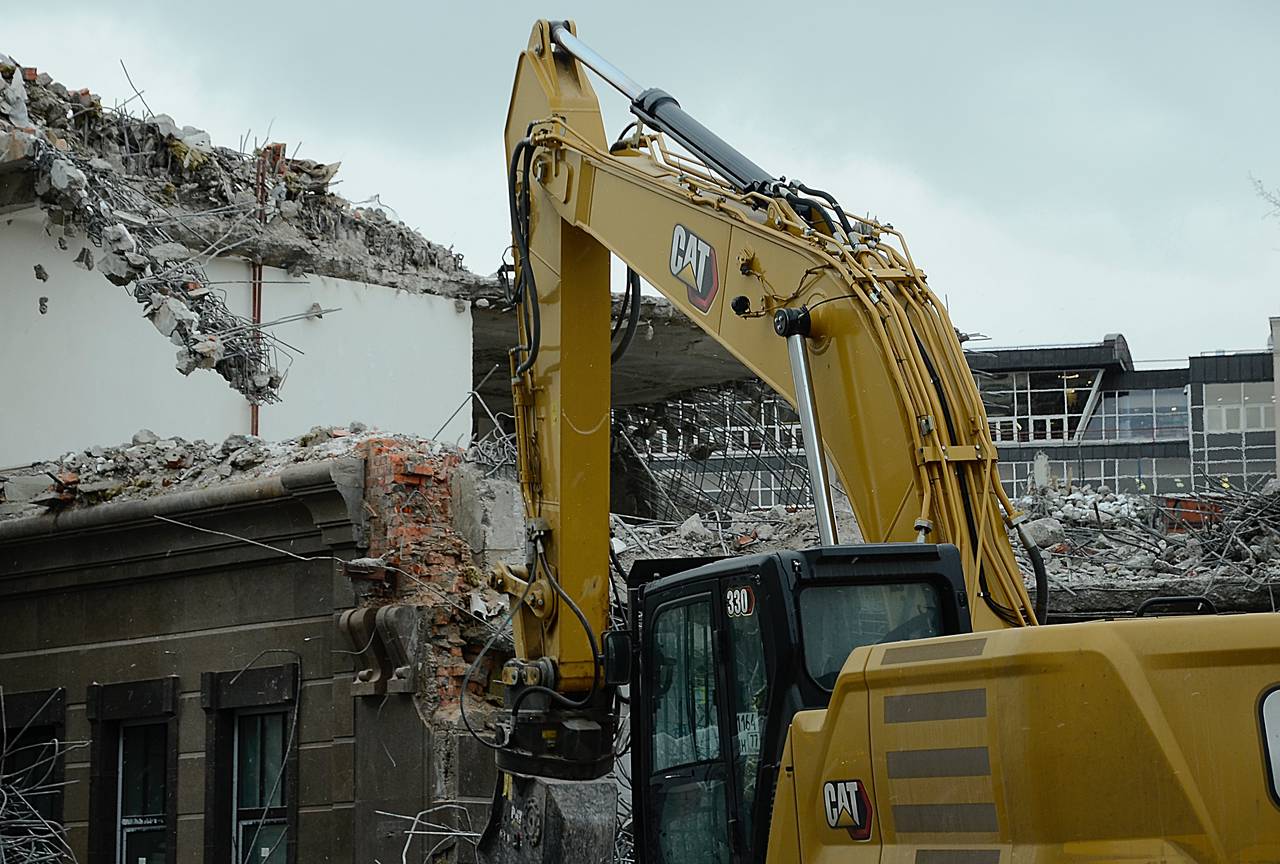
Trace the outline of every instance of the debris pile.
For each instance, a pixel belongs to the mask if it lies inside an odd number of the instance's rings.
[[[1274,595],[1280,592],[1280,481],[1273,482],[1254,492],[1232,491],[1187,497],[1181,510],[1174,512],[1160,499],[1116,492],[1107,487],[1050,485],[1014,502],[1032,518],[1022,526],[1031,541],[1042,550],[1049,578],[1051,615],[1096,617],[1105,614],[1130,615],[1144,600],[1159,596],[1207,596],[1222,611],[1275,610]],[[762,512],[694,514],[681,522],[612,516],[613,549],[626,572],[638,558],[719,557],[810,547],[819,543],[812,509],[777,507]],[[847,503],[837,497],[841,542],[862,542]],[[1029,590],[1034,591],[1032,566],[1016,533],[1009,535]]]
[[[615,514],[611,516],[612,548],[626,572],[637,559],[681,557],[718,557],[800,549],[818,545],[818,535],[812,507],[792,508],[777,505],[767,510],[752,512],[693,514],[681,522],[665,522]],[[836,516],[840,539],[844,543],[862,543],[860,532],[847,502],[837,496]]]
[[[276,402],[282,381],[278,356],[289,352],[259,325],[233,314],[202,266],[218,255],[234,255],[296,274],[315,273],[409,290],[453,294],[480,280],[463,269],[460,255],[428,241],[378,208],[361,208],[328,191],[339,165],[286,157],[284,145],[267,145],[250,154],[213,145],[207,133],[148,110],[137,118],[123,108],[108,109],[88,90],[71,91],[48,76],[0,54],[0,164],[23,163],[35,173],[34,200],[48,215],[48,230],[78,265],[128,289],[160,332],[178,347],[177,368],[185,375],[198,368],[213,369],[254,403]]]
[[[1059,482],[1037,489],[1016,503],[1034,519],[1024,527],[1032,541],[1043,550],[1051,587],[1050,613],[1131,612],[1145,600],[1157,596],[1207,596],[1222,610],[1274,609],[1273,589],[1280,586],[1280,483],[1273,481],[1255,491],[1226,490],[1180,498],[1176,511],[1161,499],[1115,492],[1107,486],[1067,486]],[[1013,538],[1025,574],[1031,571],[1019,541]]]
[[[290,464],[349,455],[371,437],[392,437],[368,430],[362,423],[354,423],[344,427],[316,427],[300,437],[281,442],[269,442],[251,435],[234,434],[215,444],[173,436],[164,438],[145,428],[136,432],[129,443],[112,446],[94,446],[0,476],[0,519],[22,517],[115,500],[141,499],[172,491],[185,491],[277,473]],[[418,444],[420,439],[396,436],[396,440]]]

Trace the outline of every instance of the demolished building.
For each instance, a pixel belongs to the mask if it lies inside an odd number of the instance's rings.
[[[0,316],[5,319],[3,400],[16,422],[0,445],[0,466],[46,456],[49,447],[79,447],[86,438],[117,441],[142,424],[212,441],[238,431],[282,438],[318,423],[343,422],[358,415],[382,426],[465,441],[467,421],[440,428],[469,390],[471,350],[470,292],[481,279],[463,269],[459,255],[424,238],[375,207],[354,206],[329,189],[338,166],[297,159],[276,144],[248,153],[212,145],[207,134],[162,116],[107,109],[89,90],[70,91],[45,74],[0,57],[0,283]],[[452,370],[433,384],[435,399],[412,399],[408,390],[428,366]]]
[[[467,412],[455,413],[473,385],[498,412],[510,399],[504,370],[515,324],[496,280],[467,271],[457,254],[420,236],[376,206],[357,206],[331,191],[338,163],[316,163],[271,143],[250,152],[217,146],[201,131],[156,114],[108,108],[90,90],[70,90],[39,71],[0,54],[0,283],[0,315],[8,324],[0,349],[7,370],[0,397],[18,422],[0,442],[0,467],[36,461],[55,451],[123,440],[141,425],[211,442],[237,432],[281,440],[313,426],[361,418],[377,427],[464,443],[471,427]],[[653,401],[686,387],[746,377],[742,366],[663,302],[646,300],[639,338],[615,375],[615,393],[622,402]],[[673,382],[665,358],[696,347],[686,379]]]
[[[29,791],[31,808],[81,862],[147,858],[163,847],[177,861],[249,853],[263,861],[366,860],[466,852],[493,788],[493,759],[457,723],[466,670],[506,610],[480,577],[523,534],[515,490],[461,458],[476,414],[480,433],[497,432],[509,393],[502,373],[516,325],[496,280],[469,273],[456,255],[371,208],[353,206],[329,190],[337,165],[306,162],[271,144],[249,153],[214,146],[205,134],[159,115],[132,116],[0,54],[0,302],[6,423],[0,442],[0,611],[8,626],[0,642],[4,759],[63,741]],[[614,373],[619,402],[660,400],[685,387],[744,377],[744,368],[663,303],[646,300],[634,349]],[[667,358],[692,347],[703,357],[679,382],[670,375]],[[477,670],[471,693],[481,723],[490,669]],[[138,802],[117,797],[140,783],[152,792]],[[335,426],[355,415],[371,423]]]
[[[475,834],[494,786],[494,765],[487,752],[456,724],[466,670],[506,612],[502,598],[484,586],[483,571],[497,561],[517,558],[522,512],[513,486],[489,482],[454,450],[418,438],[323,428],[285,446],[233,438],[218,446],[232,472],[211,486],[164,466],[174,442],[141,442],[118,450],[156,482],[114,489],[114,500],[104,504],[63,483],[70,500],[56,514],[0,521],[0,697],[4,699],[5,740],[88,742],[60,758],[40,810],[67,829],[67,841],[79,861],[135,860],[164,849],[171,860],[230,860],[297,861],[394,860],[405,850],[446,852]],[[479,716],[493,668],[477,672],[471,694]],[[449,827],[428,837],[411,829],[415,819]],[[144,799],[120,798],[120,789],[152,789]]]

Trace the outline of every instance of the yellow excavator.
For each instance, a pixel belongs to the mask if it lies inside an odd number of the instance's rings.
[[[642,87],[582,42],[572,22],[542,20],[519,58],[505,131],[513,241],[510,299],[520,319],[511,364],[521,485],[527,514],[526,563],[495,570],[492,583],[510,596],[516,651],[501,673],[507,699],[493,741],[501,777],[483,850],[498,861],[590,861],[613,814],[582,789],[609,787],[619,715],[629,711],[635,850],[641,862],[866,861],[924,864],[1010,864],[1014,862],[1280,862],[1280,617],[1266,614],[1150,617],[1043,626],[1046,582],[1034,547],[1035,602],[1025,587],[1008,535],[1023,519],[1003,491],[983,406],[954,327],[893,226],[849,214],[829,192],[767,172],[699,123],[665,91]],[[641,561],[629,574],[627,626],[610,628],[610,364],[635,328],[642,277],[790,403],[800,418],[820,540],[817,548],[707,561]],[[614,141],[607,138],[589,70],[626,96],[635,119]],[[829,467],[848,494],[867,545],[840,545],[833,513]],[[628,267],[623,311],[614,324],[609,286],[611,253]]]

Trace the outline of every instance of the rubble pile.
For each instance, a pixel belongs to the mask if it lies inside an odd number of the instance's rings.
[[[130,442],[114,446],[94,446],[0,476],[0,519],[25,517],[116,500],[141,499],[168,492],[189,491],[223,483],[269,476],[292,464],[349,455],[371,437],[390,438],[437,451],[443,448],[415,438],[370,431],[360,422],[343,427],[316,427],[299,437],[280,442],[269,442],[255,436],[235,434],[214,445],[202,440],[189,441],[178,436],[162,437],[147,429],[137,431]]]
[[[1107,487],[1050,485],[1014,502],[1030,517],[1022,528],[1043,554],[1049,579],[1051,615],[1096,617],[1105,614],[1129,615],[1149,597],[1206,596],[1222,611],[1274,610],[1273,594],[1280,593],[1280,482],[1273,481],[1255,492],[1225,491],[1188,499],[1189,510],[1174,514],[1150,496],[1118,493]],[[819,543],[812,509],[777,507],[764,511],[692,515],[680,523],[613,515],[612,546],[625,572],[640,558],[718,557],[810,547]],[[842,542],[862,542],[847,503],[836,510]],[[1034,593],[1033,570],[1020,538],[1011,530],[1010,539],[1029,591]],[[1188,520],[1187,512],[1207,517]]]
[[[649,520],[615,514],[611,516],[612,548],[626,572],[637,559],[681,557],[718,557],[800,549],[818,545],[818,534],[812,508],[791,508],[778,505],[766,510],[752,512],[693,514],[680,523]],[[837,497],[836,516],[841,542],[850,543],[862,542],[859,529],[848,504]]]
[[[177,368],[185,375],[198,368],[214,369],[254,403],[277,401],[282,378],[275,354],[288,352],[252,323],[231,313],[205,274],[200,261],[230,254],[295,274],[314,273],[415,291],[454,294],[480,279],[464,271],[459,254],[426,240],[379,209],[357,207],[328,190],[340,163],[323,164],[287,157],[283,145],[267,145],[251,155],[213,144],[206,132],[149,112],[140,117],[107,108],[88,90],[71,91],[48,76],[0,54],[0,164],[25,163],[35,172],[34,197],[48,217],[48,230],[76,263],[129,290],[159,331],[178,347]]]
[[[1228,490],[1186,497],[1183,510],[1173,512],[1151,496],[1117,493],[1106,486],[1067,486],[1059,482],[1037,489],[1015,503],[1033,518],[1024,526],[1030,540],[1042,549],[1051,586],[1050,612],[1131,612],[1146,599],[1157,596],[1207,596],[1222,610],[1273,609],[1273,588],[1280,585],[1280,483],[1273,481],[1255,492]],[[1020,541],[1011,536],[1025,574],[1031,571]]]

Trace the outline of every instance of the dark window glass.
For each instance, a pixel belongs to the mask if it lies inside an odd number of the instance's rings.
[[[654,796],[657,841],[660,863],[665,864],[688,864],[692,862],[707,862],[711,864],[727,864],[729,860],[726,790],[724,779],[710,778],[690,779],[664,784]]]
[[[283,820],[261,821],[241,821],[239,843],[243,853],[241,858],[242,864],[285,864],[287,853],[286,837],[288,828]]]
[[[235,819],[237,830],[238,859],[241,864],[277,864],[284,861],[287,853],[287,815],[285,807],[285,776],[288,745],[288,714],[282,710],[263,713],[246,713],[238,716],[236,728]]]
[[[166,750],[167,728],[163,722],[143,725],[129,725],[122,728],[122,747],[121,784],[123,796],[121,813],[125,816],[138,816],[150,814],[162,814],[165,809],[166,771]]]
[[[654,654],[657,667],[657,690],[654,701],[654,771],[660,771],[675,766],[716,759],[720,754],[720,732],[717,710],[710,601],[704,600],[671,608],[659,614],[654,631]]]
[[[280,806],[282,802],[285,741],[285,712],[258,713],[239,716],[237,749],[238,769],[237,779],[238,803],[241,808],[255,808]]]
[[[931,584],[922,582],[881,585],[854,584],[812,587],[801,591],[799,602],[802,637],[806,666],[812,678],[822,687],[831,689],[846,659],[854,648],[871,644],[929,637],[942,633],[942,620],[937,589]]]
[[[1030,389],[1035,390],[1061,390],[1063,386],[1063,377],[1064,373],[1056,372],[1035,372],[1029,374]]]
[[[1065,398],[1062,389],[1048,392],[1032,392],[1030,402],[1032,416],[1059,415],[1065,413]]]
[[[167,724],[163,722],[125,725],[120,729],[120,758],[119,845],[123,862],[130,864],[163,864],[168,860],[165,818],[167,795]]]

